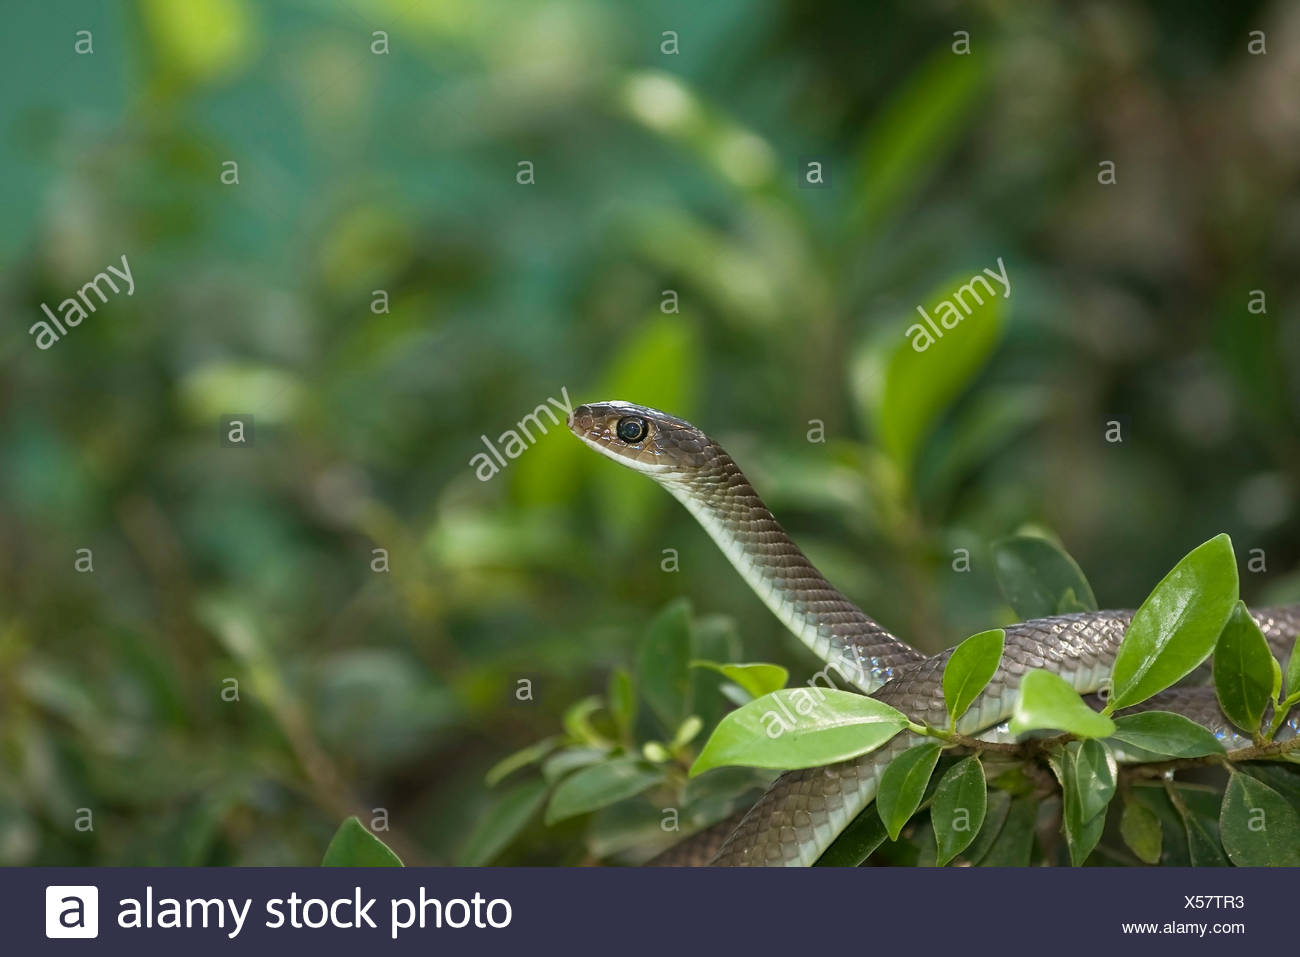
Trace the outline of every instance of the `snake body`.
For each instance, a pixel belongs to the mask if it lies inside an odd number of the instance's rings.
[[[881,774],[894,758],[923,740],[920,736],[904,731],[875,752],[829,766],[788,772],[773,783],[726,840],[712,863],[721,865],[811,865],[846,825],[874,798]],[[1007,628],[1003,659],[988,687],[958,722],[958,730],[973,737],[996,727],[1010,716],[1021,676],[1032,668],[1048,668],[1065,678],[1078,692],[1098,691],[1109,676],[1114,655],[1132,613],[1099,612],[1030,621]],[[915,722],[943,726],[947,719],[942,689],[942,673],[952,650],[915,665],[872,695],[909,715]],[[1151,699],[1150,707],[1174,710],[1213,728],[1229,747],[1247,747],[1251,740],[1236,735],[1219,712],[1212,689],[1185,689],[1199,694],[1167,695],[1163,700]],[[1262,630],[1278,644],[1300,632],[1300,607],[1255,613]],[[1284,730],[1288,734],[1296,732],[1297,714]]]
[[[846,681],[908,715],[915,722],[941,726],[947,722],[941,678],[952,650],[929,658],[911,648],[858,608],[824,578],[777,522],[731,457],[703,432],[684,420],[647,407],[615,401],[576,406],[569,420],[570,429],[589,446],[628,467],[650,476],[683,503],[765,604],[806,645]],[[919,742],[919,736],[904,731],[875,752],[838,764],[788,772],[777,779],[727,836],[711,862],[720,865],[809,865],[874,797],[881,773],[892,759]],[[1022,675],[1039,667],[1060,675],[1079,693],[1098,692],[1108,678],[1132,611],[1098,611],[1029,621],[1007,627],[1002,661],[989,684],[958,723],[958,730],[969,736],[1003,737]],[[1210,727],[1226,740],[1236,735],[1217,708],[1211,689],[1172,689],[1142,706],[1178,711]],[[1300,604],[1252,613],[1282,661],[1300,628]],[[1283,725],[1282,735],[1297,734],[1300,712]],[[712,832],[700,848],[711,851],[717,835]]]

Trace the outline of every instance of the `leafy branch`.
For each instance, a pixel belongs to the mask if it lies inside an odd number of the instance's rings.
[[[1123,772],[1124,779],[1164,778],[1181,769],[1218,764],[1230,770],[1235,783],[1237,763],[1285,759],[1300,747],[1300,741],[1272,741],[1300,694],[1300,666],[1293,655],[1285,678],[1261,631],[1239,599],[1235,557],[1229,538],[1220,534],[1192,551],[1172,569],[1135,613],[1117,651],[1107,686],[1112,692],[1100,713],[1089,706],[1065,677],[1039,668],[1025,673],[1014,690],[1007,690],[1017,672],[1005,670],[1006,632],[1000,629],[977,634],[958,645],[949,656],[942,676],[946,726],[915,721],[881,701],[848,692],[785,688],[755,699],[722,720],[692,767],[692,775],[728,763],[781,769],[811,767],[870,754],[906,730],[922,740],[890,758],[880,777],[875,810],[889,838],[897,842],[907,822],[923,810],[928,785],[945,751],[968,755],[974,767],[986,753],[1007,757],[1029,769],[1050,770],[1062,795],[1061,819],[1071,862],[1081,865],[1096,848],[1121,777],[1117,755],[1138,765]],[[1223,713],[1252,743],[1227,752],[1215,733],[1183,715],[1158,709],[1120,715],[1116,712],[1152,700],[1201,666],[1213,651],[1216,699]],[[1284,800],[1265,784],[1251,785],[1252,792],[1223,805],[1221,829],[1238,835],[1229,856],[1235,863],[1268,863],[1287,858],[1284,841],[1259,839],[1260,827],[1242,825],[1237,810]],[[1042,607],[1062,608],[1092,591],[1069,558],[1043,563],[1053,570],[1048,585],[1036,580],[1033,588],[1004,587],[1008,594],[1023,595]],[[994,711],[1005,707],[1002,695],[1015,694],[1009,728],[1017,736],[1049,730],[1064,733],[1009,743],[983,740],[961,732],[963,717],[989,693]],[[1177,793],[1172,804],[1206,856],[1221,855],[1210,828],[1193,819]],[[1126,805],[1126,816],[1144,861],[1151,857],[1148,811]],[[1041,555],[1055,547],[1043,540],[1021,545],[1003,561],[1004,568],[1027,567],[1021,555]],[[947,820],[934,820],[937,848],[964,847]],[[1300,822],[1287,833],[1293,844],[1300,835]],[[1019,654],[1041,653],[1021,645]]]
[[[1300,777],[1284,764],[1300,754],[1300,740],[1273,740],[1300,697],[1300,663],[1294,653],[1285,672],[1237,595],[1236,559],[1227,536],[1217,536],[1195,549],[1176,565],[1135,613],[1121,641],[1107,683],[1110,699],[1098,712],[1065,677],[1048,671],[1007,665],[1042,653],[1020,635],[1009,653],[1006,629],[983,631],[958,644],[943,663],[943,719],[917,720],[877,698],[819,685],[785,687],[789,672],[769,663],[730,664],[739,654],[708,642],[684,603],[674,602],[650,623],[635,673],[616,668],[606,694],[580,700],[564,715],[564,731],[505,759],[487,775],[492,785],[535,763],[542,774],[509,790],[470,841],[465,862],[493,859],[525,824],[540,813],[549,825],[587,817],[592,848],[614,848],[605,821],[633,821],[651,851],[662,846],[668,830],[659,816],[680,814],[687,833],[730,814],[741,796],[760,782],[751,769],[790,770],[861,758],[895,742],[882,766],[875,800],[824,854],[827,862],[856,864],[875,853],[878,860],[1021,864],[1055,861],[1059,847],[1033,824],[1043,803],[1059,800],[1060,853],[1079,866],[1098,848],[1115,795],[1124,798],[1119,832],[1135,858],[1114,847],[1107,859],[1178,862],[1257,864],[1290,862],[1300,841]],[[1095,605],[1092,590],[1072,560],[1046,539],[1022,536],[1000,543],[999,582],[1018,615],[1032,608],[1059,612]],[[1237,733],[1217,722],[1213,731],[1188,717],[1185,692],[1165,692],[1201,666],[1213,651],[1214,700]],[[1176,773],[1198,767],[1223,767],[1230,776],[1221,803],[1213,792],[1173,780]],[[986,740],[975,735],[1000,713],[1018,740]],[[919,842],[926,856],[897,858],[900,847]],[[1187,832],[1186,842],[1162,840],[1171,827]],[[933,842],[923,839],[917,821],[933,829]],[[906,747],[894,740],[905,732],[915,736]],[[1011,577],[1032,571],[1032,581],[1017,583]]]
[[[1283,741],[1275,741],[1233,750],[1219,755],[1209,755],[1193,758],[1181,758],[1160,762],[1144,763],[1126,767],[1123,772],[1126,776],[1136,778],[1161,778],[1172,772],[1198,767],[1215,766],[1230,767],[1235,764],[1256,761],[1275,760],[1300,751],[1300,736]]]

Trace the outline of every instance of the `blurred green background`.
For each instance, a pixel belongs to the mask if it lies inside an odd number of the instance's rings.
[[[476,478],[469,459],[548,398],[637,400],[688,417],[722,441],[826,574],[886,625],[929,652],[1009,618],[988,562],[988,543],[1028,524],[1055,533],[1088,573],[1102,606],[1133,606],[1190,547],[1222,530],[1234,537],[1249,603],[1300,599],[1300,121],[1300,7],[1293,3],[937,2],[370,0],[145,0],[11,5],[4,42],[0,153],[6,223],[0,249],[0,864],[314,864],[343,816],[388,817],[382,837],[411,863],[464,861],[467,837],[495,800],[483,773],[504,755],[558,729],[564,709],[633,664],[646,623],[673,598],[687,597],[700,619],[728,629],[736,660],[782,660],[799,682],[814,668],[678,505],[555,427],[487,483]],[[969,319],[963,347],[908,366],[898,349],[916,308],[1003,257],[1013,294]],[[125,253],[136,282],[47,351],[37,350],[28,326]],[[534,818],[493,859],[519,864],[598,860],[577,817],[553,829]],[[253,415],[252,447],[221,445],[221,415]],[[822,161],[829,186],[800,188],[801,162]],[[516,702],[519,678],[533,681],[534,701]],[[1266,54],[1250,54],[1251,30],[1265,31]],[[79,548],[93,550],[93,572],[76,569]],[[678,572],[660,570],[666,548],[678,550]]]

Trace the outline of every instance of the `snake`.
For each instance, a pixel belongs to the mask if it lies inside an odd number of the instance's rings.
[[[929,656],[909,646],[853,603],[827,580],[780,525],[734,460],[708,435],[685,420],[647,406],[614,400],[575,406],[568,419],[569,430],[593,450],[654,480],[687,509],[759,598],[799,641],[827,664],[823,677],[834,671],[842,681],[900,711],[917,724],[944,727],[948,722],[941,678],[953,649]],[[713,826],[658,863],[728,866],[805,866],[813,864],[833,841],[874,799],[883,773],[893,759],[922,741],[922,735],[903,730],[883,746],[855,759],[783,773],[746,812]],[[1014,740],[1007,723],[1015,707],[1020,681],[1031,668],[1055,672],[1081,695],[1104,690],[1121,642],[1134,614],[1131,610],[1103,610],[1060,615],[1006,625],[1002,658],[990,681],[955,725],[961,735],[989,740]],[[1229,749],[1252,744],[1223,716],[1212,688],[1174,687],[1129,710],[1170,709],[1208,727]],[[1300,604],[1255,609],[1250,613],[1284,666],[1300,628]],[[1280,726],[1277,741],[1300,734],[1299,707]]]

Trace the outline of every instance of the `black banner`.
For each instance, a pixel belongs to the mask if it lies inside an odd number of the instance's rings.
[[[0,870],[5,953],[263,954],[288,946],[319,954],[356,954],[360,948],[406,953],[522,954],[539,947],[543,953],[657,955],[727,947],[729,953],[823,954],[849,947],[868,953],[935,953],[938,947],[1035,954],[1119,952],[1184,954],[1247,941],[1252,949],[1295,947],[1295,874],[1258,869],[832,869],[792,870],[616,869],[29,868]]]

